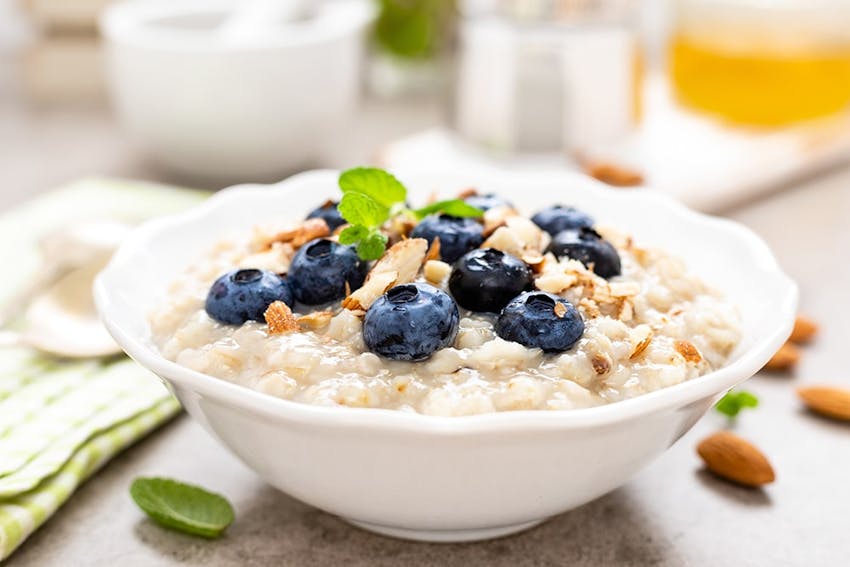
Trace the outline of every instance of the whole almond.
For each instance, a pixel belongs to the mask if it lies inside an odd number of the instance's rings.
[[[722,478],[747,487],[757,487],[773,482],[775,478],[774,470],[764,454],[749,442],[738,436],[727,431],[722,431],[705,438],[697,447],[697,452],[704,462],[709,471]]]
[[[837,420],[850,421],[850,389],[831,386],[813,386],[809,387],[802,387],[797,390],[798,395],[810,410],[817,413]]]
[[[789,341],[798,344],[804,344],[810,342],[816,335],[819,329],[817,324],[810,319],[802,315],[797,316]]]
[[[791,342],[786,342],[774,355],[766,364],[764,368],[769,370],[778,371],[788,371],[795,367],[799,361],[801,356],[800,349]]]

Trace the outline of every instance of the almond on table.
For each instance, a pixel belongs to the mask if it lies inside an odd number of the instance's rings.
[[[824,386],[809,386],[798,388],[797,394],[809,409],[814,412],[833,419],[850,422],[850,388],[844,387],[822,385]]]
[[[802,315],[798,315],[797,317],[789,340],[796,344],[805,344],[811,342],[815,337],[819,330],[819,326],[812,320]]]
[[[764,368],[768,370],[777,371],[788,371],[794,368],[799,362],[801,355],[800,349],[791,342],[786,342],[774,355],[766,364]]]
[[[728,431],[721,431],[710,436],[701,441],[697,447],[697,451],[709,471],[724,479],[743,486],[752,487],[757,487],[774,482],[775,474],[772,466],[763,453],[753,445],[744,439]]]

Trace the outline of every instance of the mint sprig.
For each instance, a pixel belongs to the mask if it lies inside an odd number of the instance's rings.
[[[460,199],[439,201],[418,209],[411,209],[406,205],[407,189],[398,179],[388,172],[380,168],[358,167],[342,172],[338,182],[343,195],[338,206],[339,213],[350,224],[339,235],[340,244],[355,245],[358,255],[365,260],[373,260],[381,257],[386,247],[387,236],[381,232],[381,227],[392,218],[403,215],[419,220],[431,214],[442,213],[458,217],[480,217],[484,212]]]
[[[715,406],[716,411],[720,412],[730,418],[734,418],[745,408],[754,408],[758,406],[758,398],[753,394],[743,390],[727,392],[718,402]]]
[[[141,477],[133,481],[130,490],[131,496],[138,506],[155,521],[165,527],[181,532],[206,538],[218,538],[234,519],[234,512],[228,501],[223,497],[199,487],[164,478]]]

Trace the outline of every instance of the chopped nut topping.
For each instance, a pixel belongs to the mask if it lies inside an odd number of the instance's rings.
[[[398,272],[394,271],[385,271],[387,272],[370,273],[364,285],[343,300],[342,305],[345,309],[354,310],[367,310],[376,299],[398,282],[399,276]]]
[[[602,375],[608,373],[611,369],[611,361],[607,354],[600,354],[598,353],[593,355],[591,359],[591,363],[594,370],[598,375]]]
[[[587,298],[582,298],[579,302],[579,307],[583,309],[585,316],[592,319],[597,318],[601,316],[601,312],[598,305],[594,300]]]
[[[299,325],[291,310],[287,304],[282,301],[275,301],[265,311],[264,315],[270,334],[282,334],[300,330]]]
[[[330,230],[324,219],[318,218],[312,218],[304,221],[290,229],[278,232],[269,236],[259,237],[256,243],[260,250],[264,250],[270,248],[275,242],[289,243],[293,248],[297,249],[313,239],[330,235]]]
[[[610,295],[615,298],[623,298],[635,296],[639,294],[641,288],[639,283],[635,282],[613,282],[608,285]]]
[[[311,330],[320,330],[328,325],[333,316],[333,313],[329,311],[317,311],[298,317],[296,322],[301,326]]]
[[[289,243],[274,242],[267,250],[247,255],[238,262],[238,267],[245,268],[251,268],[267,270],[282,274],[287,272],[295,252],[293,246]]]
[[[678,340],[674,342],[674,347],[677,352],[684,357],[687,362],[696,364],[702,360],[702,356],[694,345],[688,341],[682,340]]]
[[[482,218],[484,226],[483,231],[483,235],[487,237],[497,230],[497,229],[506,225],[507,218],[518,215],[516,210],[508,206],[498,206],[485,211]]]
[[[440,260],[440,239],[437,235],[433,240],[425,256],[426,263],[432,260]]]
[[[472,187],[470,187],[460,191],[457,196],[457,199],[461,199],[461,200],[465,199],[469,197],[478,195],[479,193],[477,189]]]
[[[554,312],[557,317],[562,318],[566,315],[567,311],[567,309],[564,305],[564,304],[560,302],[556,302],[554,308]]]
[[[543,272],[545,266],[546,258],[542,255],[530,252],[523,255],[521,259],[530,267],[533,273],[538,274]]]
[[[428,246],[427,240],[420,238],[414,238],[401,241],[391,246],[377,262],[369,273],[362,287],[355,291],[343,300],[342,307],[351,310],[367,310],[376,299],[392,286],[407,283],[414,281],[425,258]]]
[[[423,271],[427,281],[434,284],[441,284],[450,274],[452,269],[450,265],[444,262],[437,260],[428,260],[425,264]]]
[[[634,317],[634,309],[632,301],[629,299],[621,299],[618,304],[617,311],[617,316],[618,320],[625,322],[631,321]]]

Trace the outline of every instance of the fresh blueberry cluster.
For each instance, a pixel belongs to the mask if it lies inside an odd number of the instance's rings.
[[[495,333],[504,339],[549,352],[563,352],[573,347],[584,333],[584,323],[578,311],[569,301],[549,293],[533,290],[533,272],[523,260],[495,248],[480,248],[484,240],[482,223],[474,218],[432,213],[417,224],[410,236],[426,239],[430,243],[439,238],[441,259],[453,264],[448,284],[451,295],[429,284],[411,283],[393,287],[372,303],[366,312],[362,330],[364,342],[370,351],[391,360],[420,361],[455,342],[460,318],[458,305],[470,311],[496,314]],[[354,246],[340,244],[336,239],[318,238],[302,246],[293,257],[286,277],[259,269],[234,270],[220,277],[210,289],[206,301],[206,310],[210,317],[224,324],[238,325],[250,320],[262,321],[269,305],[275,301],[310,306],[325,305],[339,300],[363,285],[369,266]],[[559,257],[578,260],[601,277],[608,278],[621,274],[621,263],[616,249],[593,229],[594,219],[575,208],[558,205],[539,211],[531,220],[553,236],[548,251]],[[311,212],[307,218],[323,218],[333,231],[346,224],[337,207],[338,203],[329,201]],[[496,194],[466,196],[466,203],[482,210],[513,205]]]

